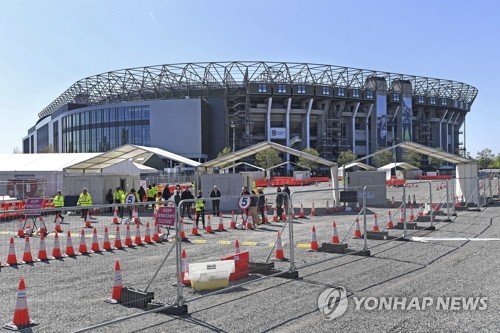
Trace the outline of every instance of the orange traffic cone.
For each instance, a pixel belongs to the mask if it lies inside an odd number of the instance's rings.
[[[186,286],[190,286],[190,281],[187,275],[189,274],[189,265],[187,261],[187,258],[185,250],[183,249],[181,257],[181,277],[182,283]]]
[[[248,216],[246,222],[246,229],[251,230],[254,228],[253,223],[252,217],[250,216]]]
[[[224,228],[223,220],[223,217],[221,213],[219,217],[219,222],[217,231],[222,232],[228,231]]]
[[[45,235],[47,235],[48,234],[46,226],[42,216],[40,214],[39,219],[39,233]]]
[[[61,259],[62,257],[62,253],[60,248],[59,237],[57,232],[55,233],[54,242],[54,246],[52,252],[52,257],[55,259]]]
[[[268,212],[267,203],[264,207],[264,219],[263,223],[266,224],[270,223],[269,222]]]
[[[157,243],[160,243],[161,241],[161,236],[160,238],[161,232],[160,228],[158,225],[155,229],[155,232],[154,232],[152,240]]]
[[[377,232],[381,231],[379,230],[378,221],[378,216],[375,212],[374,217],[373,227],[372,231]]]
[[[236,224],[235,215],[234,211],[232,211],[230,224],[230,228],[232,229],[236,229]]]
[[[15,307],[15,311],[13,321],[5,325],[4,328],[15,331],[22,330],[38,324],[37,322],[30,319],[29,314],[27,303],[26,289],[25,282],[23,276],[20,279],[16,301]]]
[[[85,228],[92,228],[92,227],[90,219],[90,212],[87,212],[87,214],[85,220]]]
[[[315,207],[314,202],[312,202],[312,206],[310,215],[313,216],[317,216]]]
[[[15,253],[14,239],[11,236],[9,246],[9,251],[7,259],[7,265],[14,266],[15,266],[18,264],[17,257]]]
[[[196,223],[193,223],[192,228],[191,235],[196,236],[200,236]]]
[[[101,252],[100,247],[98,242],[97,231],[95,227],[94,226],[93,233],[91,248],[91,252],[97,253]]]
[[[146,222],[146,228],[145,232],[144,243],[148,244],[152,244],[152,242],[150,234],[150,227],[149,222]]]
[[[409,222],[414,222],[414,214],[413,207],[414,206],[410,205],[410,211]]]
[[[19,238],[23,238],[25,236],[24,233],[24,221],[21,217],[19,220],[18,226],[18,230],[17,235]]]
[[[69,230],[68,229],[67,236],[66,251],[65,256],[70,257],[76,256],[72,243],[71,234]]]
[[[119,260],[116,260],[115,265],[115,270],[113,282],[112,293],[111,298],[107,300],[108,302],[113,303],[117,303],[121,302],[121,295],[123,288],[123,284]]]
[[[112,223],[115,224],[119,224],[120,222],[118,216],[118,209],[119,208],[115,207],[113,215]]]
[[[386,226],[386,229],[392,229],[394,228],[393,219],[390,209],[388,212],[389,219],[388,222]]]
[[[286,259],[284,255],[283,247],[282,245],[280,232],[277,233],[276,249],[275,254],[275,258],[280,260],[284,260]]]
[[[185,233],[184,224],[184,223],[182,216],[179,222],[179,235],[181,239],[182,242],[189,242],[189,240]]]
[[[137,223],[136,228],[135,245],[140,246],[145,245],[142,242],[142,240],[140,232],[140,225],[138,224]]]
[[[208,214],[207,219],[206,227],[205,228],[205,232],[208,233],[213,233],[213,231],[211,225],[211,219],[210,214]]]
[[[116,226],[116,234],[114,243],[114,247],[117,249],[123,249],[123,246],[121,240],[120,231],[119,226]]]
[[[126,247],[132,247],[134,246],[131,238],[130,225],[127,225],[126,229],[125,244]]]
[[[236,254],[241,253],[240,249],[239,242],[237,239],[235,242],[235,252]]]
[[[355,226],[354,237],[352,238],[360,238],[362,237],[360,227],[359,220],[360,219],[356,218],[355,222]]]
[[[282,216],[283,217],[281,217],[283,221],[286,221],[287,219],[287,215],[285,211],[283,211]]]
[[[138,212],[136,207],[134,207],[133,214],[133,222],[137,224],[140,224],[141,222],[139,217]]]
[[[305,218],[305,214],[303,206],[303,205],[301,202],[301,206],[299,214],[299,218]]]
[[[104,229],[103,246],[103,250],[106,251],[111,251],[112,249],[109,238],[108,229],[106,226]]]
[[[60,226],[61,219],[59,214],[57,214],[55,222],[55,226],[54,231],[58,233],[61,233],[62,231],[61,224]]]
[[[402,207],[400,210],[400,219],[399,223],[404,223],[405,221],[404,211]]]
[[[277,222],[278,220],[277,209],[277,205],[275,205],[275,206],[272,219],[273,222]]]
[[[318,243],[315,226],[313,224],[312,229],[311,239],[310,248],[311,250],[316,251],[318,250]]]
[[[291,206],[291,210],[292,212],[291,217],[292,219],[296,219],[296,216],[294,212],[294,208],[292,204]]]
[[[88,250],[86,245],[85,232],[83,228],[81,231],[80,243],[79,246],[79,251],[78,249],[79,254],[83,255],[88,254]]]
[[[332,244],[340,244],[340,242],[337,231],[336,223],[334,220],[332,228]]]
[[[48,260],[47,251],[46,253],[45,239],[44,241],[45,236],[42,234],[40,238],[39,246],[39,250],[38,254],[37,261],[46,261]]]
[[[22,262],[25,263],[31,263],[33,262],[33,258],[31,253],[31,249],[29,241],[29,237],[26,237],[25,240],[25,247]]]

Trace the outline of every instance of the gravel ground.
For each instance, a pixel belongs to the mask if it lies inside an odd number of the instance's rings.
[[[144,315],[91,330],[98,332],[267,332],[293,332],[339,330],[345,329],[354,332],[498,332],[499,289],[496,282],[498,261],[495,254],[500,248],[499,241],[440,240],[424,242],[409,242],[392,240],[368,240],[371,257],[310,252],[306,247],[310,241],[312,224],[316,227],[319,243],[330,241],[333,220],[337,223],[339,236],[345,239],[350,249],[359,250],[363,249],[363,240],[353,239],[352,225],[358,213],[323,215],[296,220],[294,224],[294,251],[300,278],[295,280],[251,274],[245,281],[253,282],[213,296],[183,288],[190,314],[180,317],[151,313],[146,315],[143,310],[105,303],[111,295],[115,261],[120,260],[124,284],[142,290],[147,285],[173,243],[163,243],[107,252],[1,268],[0,318],[5,324],[12,320],[19,278],[25,277],[30,317],[41,324],[25,331],[42,332],[70,332],[131,315]],[[190,237],[191,243],[183,244],[190,263],[216,260],[233,252],[234,240],[239,239],[242,250],[250,250],[251,261],[265,261],[269,254],[275,255],[270,246],[283,224],[273,223],[254,231],[240,230]],[[412,297],[471,296],[488,296],[488,308],[484,311],[420,310],[356,310],[353,297]],[[443,215],[437,218],[435,231],[409,230],[412,236],[434,237],[500,238],[499,217],[500,205],[496,203],[477,211],[460,211],[447,223]],[[346,287],[349,297],[349,307],[343,316],[329,321],[323,319],[317,305],[317,298],[324,289],[334,286]],[[149,289],[154,292],[156,301],[171,303],[176,298],[174,258],[170,256]],[[324,208],[331,192],[326,187],[324,192],[294,194],[294,203],[303,203],[307,213],[313,202],[317,208]],[[17,222],[4,222],[0,236],[1,258],[4,264],[10,234],[17,230]],[[62,229],[72,231],[74,248],[78,249],[81,224],[76,217],[69,217]],[[387,222],[387,207],[371,207],[367,219],[368,229],[373,224],[373,212],[378,213],[381,229]],[[103,226],[109,226],[111,217],[101,217],[94,221],[101,239]],[[426,199],[427,188],[421,186],[412,189],[421,202]],[[22,239],[15,239],[17,258],[22,257],[24,244]],[[289,258],[288,232],[286,228],[283,233],[285,255]],[[32,254],[36,257],[39,239],[31,238]],[[388,198],[400,195],[401,188],[388,190]],[[274,262],[278,269],[288,269],[288,262]],[[47,250],[52,251],[53,234],[47,238]],[[402,230],[389,230],[389,236],[402,236]],[[298,187],[291,190],[314,190],[322,187]],[[66,235],[60,238],[64,253]],[[91,234],[86,234],[87,246],[90,247]],[[191,223],[186,222],[186,233],[191,231]],[[110,231],[110,238],[114,242],[114,231]],[[212,221],[212,227],[217,227],[218,221]],[[439,197],[443,192],[437,192],[432,196]],[[429,226],[428,221],[418,225]],[[229,217],[224,222],[228,228]]]

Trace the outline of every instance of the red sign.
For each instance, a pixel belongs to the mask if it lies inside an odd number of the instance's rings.
[[[43,198],[28,198],[27,200],[26,198],[25,209],[25,216],[38,216],[41,214],[41,210],[43,202]]]
[[[158,208],[157,217],[157,224],[163,226],[175,226],[176,210],[176,208],[172,206],[162,206]]]

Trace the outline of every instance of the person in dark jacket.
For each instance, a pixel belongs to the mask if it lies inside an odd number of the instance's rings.
[[[181,200],[181,190],[180,185],[177,184],[175,187],[174,195],[173,196],[176,208],[177,207],[178,207]]]
[[[257,200],[258,212],[260,213],[262,221],[262,223],[265,223],[265,207],[266,203],[265,200],[265,196],[261,187],[258,190],[258,202]]]
[[[220,199],[217,199],[221,197],[221,193],[218,189],[216,185],[214,185],[213,189],[210,194],[210,198],[214,198],[212,202],[212,207],[213,215],[215,216],[219,216],[219,213]]]
[[[194,202],[184,202],[183,205],[182,210],[181,217],[184,217],[185,213],[188,217],[188,218],[192,219],[191,214],[190,215],[191,211],[192,203]],[[182,190],[181,196],[181,200],[192,200],[195,198],[194,197],[189,187],[187,185],[183,191]]]
[[[279,188],[278,186],[277,190],[276,203],[277,215],[280,221],[281,219],[282,221],[283,211],[284,197],[280,186]]]
[[[167,183],[164,188],[162,193],[162,197],[164,201],[168,201],[170,199],[171,195],[170,188],[169,190],[169,186]]]

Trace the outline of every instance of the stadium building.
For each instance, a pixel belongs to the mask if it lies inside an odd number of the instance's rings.
[[[412,141],[458,155],[465,147],[465,119],[477,94],[475,87],[456,81],[328,65],[276,62],[210,62],[163,65],[112,71],[85,78],[76,82],[39,113],[39,119],[23,139],[23,153],[50,151],[62,153],[103,152],[127,144],[156,147],[202,162],[212,159],[225,147],[238,150],[263,141],[273,141],[296,149],[315,148],[325,159],[336,160],[340,152],[350,149],[360,157],[400,142]]]

